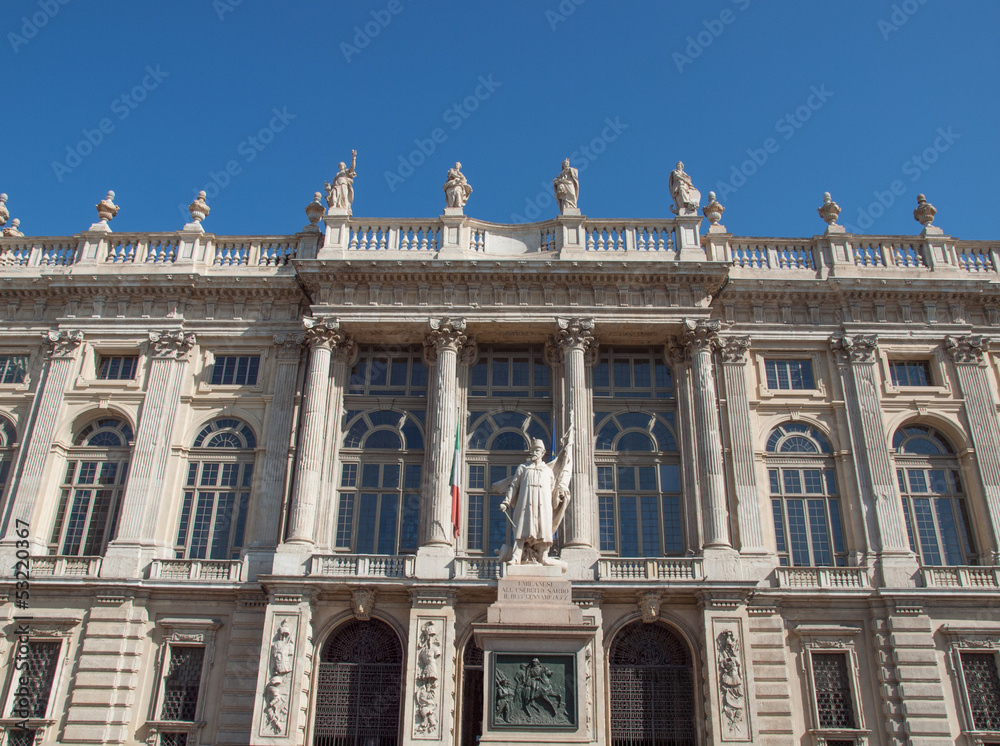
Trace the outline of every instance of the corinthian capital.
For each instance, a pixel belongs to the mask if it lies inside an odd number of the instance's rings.
[[[743,363],[746,361],[747,351],[750,345],[750,336],[742,336],[740,337],[731,337],[721,340],[720,354],[724,363]]]
[[[693,350],[707,349],[711,350],[720,346],[720,339],[718,333],[721,328],[721,321],[714,319],[697,319],[685,318],[683,322],[683,329],[682,340],[684,344]]]
[[[48,354],[54,358],[71,357],[79,345],[83,343],[84,336],[83,332],[79,330],[61,330],[59,331],[51,330],[43,334],[43,342],[49,345]]]
[[[277,358],[280,360],[298,360],[301,355],[301,348],[304,338],[304,334],[283,334],[275,334],[273,338],[277,348]]]
[[[196,337],[194,333],[177,330],[164,330],[157,332],[149,332],[148,336],[152,347],[152,355],[156,358],[165,358],[182,359],[186,357],[196,342]]]
[[[597,339],[594,334],[594,320],[587,318],[557,318],[558,331],[553,341],[565,350],[580,349],[586,351],[597,344]]]
[[[852,337],[845,335],[830,338],[830,345],[839,363],[856,362],[871,363],[875,361],[878,340],[876,335],[856,335]]]
[[[346,342],[349,338],[340,330],[339,320],[333,317],[305,317],[303,321],[305,342],[312,348],[320,348],[331,349]]]
[[[436,359],[437,354],[445,349],[459,352],[468,341],[465,331],[466,327],[465,319],[453,319],[445,317],[438,319],[429,319],[430,333],[426,336],[425,341],[429,358]]]
[[[948,335],[945,340],[945,348],[956,364],[981,364],[990,342],[989,338],[982,336],[973,336],[969,335],[957,337]]]

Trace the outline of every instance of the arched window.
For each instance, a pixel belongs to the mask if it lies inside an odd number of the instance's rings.
[[[691,654],[685,642],[667,626],[659,622],[647,623],[638,621],[625,626],[615,637],[608,652],[610,696],[611,744],[615,746],[633,744],[668,744],[672,746],[694,746],[696,742],[694,673]]]
[[[476,746],[481,738],[484,709],[484,652],[476,643],[473,636],[466,645],[463,653],[462,670],[460,741],[461,746]]]
[[[249,508],[257,436],[247,424],[235,418],[219,418],[206,425],[195,438],[190,455],[175,549],[178,558],[199,559],[239,559],[244,542],[246,524]]]
[[[773,429],[766,443],[769,482],[778,556],[781,566],[846,566],[847,558],[842,527],[840,504],[830,446],[825,436],[813,426],[799,423],[786,423]]]
[[[971,526],[958,464],[954,449],[948,440],[933,428],[919,425],[906,425],[899,428],[893,437],[893,447],[896,452],[897,477],[911,549],[918,554],[923,565],[962,565],[971,563],[974,555]]]
[[[17,442],[16,431],[12,422],[5,417],[0,416],[0,505],[5,495],[12,464],[16,455],[15,446]]]
[[[363,554],[399,554],[414,553],[417,549],[421,475],[424,444],[423,426],[425,413],[421,410],[407,411],[388,409],[384,410],[349,411],[345,414],[346,430],[341,451],[341,470],[335,543],[336,548]]]
[[[91,421],[77,432],[68,454],[59,507],[50,543],[55,554],[77,556],[102,556],[108,544],[115,536],[134,438],[131,425],[123,418],[103,417]]]
[[[398,743],[403,660],[402,647],[395,632],[384,622],[373,620],[352,621],[335,630],[321,650],[318,675],[314,727],[313,746],[378,746]]]
[[[547,402],[545,407],[530,411],[517,410],[488,412],[474,411],[469,413],[467,500],[466,545],[469,552],[482,553],[491,558],[505,543],[510,543],[510,524],[500,509],[505,493],[500,488],[493,490],[491,486],[503,482],[512,476],[518,465],[526,461],[530,442],[535,439],[542,439],[548,449],[551,442],[551,419],[550,406]],[[548,453],[545,458],[550,461],[552,454]]]
[[[630,411],[611,414],[599,413],[595,418],[600,541],[601,551],[614,552],[623,557],[650,557],[681,554],[684,548],[681,509],[679,456],[673,431],[673,413],[654,414],[642,411]]]

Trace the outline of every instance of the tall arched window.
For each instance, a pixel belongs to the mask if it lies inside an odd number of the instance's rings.
[[[346,431],[341,450],[341,470],[335,543],[336,548],[362,554],[412,554],[417,550],[421,473],[424,443],[422,410],[409,411],[389,410],[349,411],[345,414]]]
[[[257,437],[247,424],[235,418],[219,418],[206,425],[195,439],[191,450],[175,549],[178,558],[199,559],[239,559],[244,540],[250,497]]]
[[[799,423],[786,423],[773,429],[766,444],[769,481],[778,556],[782,566],[846,566],[847,558],[842,527],[841,512],[831,448],[825,436],[814,427]]]
[[[471,637],[465,647],[462,662],[461,712],[460,733],[460,746],[476,746],[482,734],[484,707],[484,652]]]
[[[634,744],[668,744],[672,746],[692,746],[696,744],[694,672],[691,653],[685,642],[667,626],[659,622],[647,623],[638,621],[625,626],[615,637],[608,652],[611,735],[610,743],[614,746]]]
[[[77,556],[101,556],[115,535],[134,437],[131,425],[122,418],[102,417],[91,421],[78,431],[68,454],[59,507],[50,543],[55,554]]]
[[[974,555],[971,526],[956,455],[951,443],[935,429],[920,425],[907,425],[899,428],[893,437],[893,447],[896,451],[897,481],[901,496],[911,550],[918,554],[923,565],[961,565],[970,563]]]
[[[0,504],[3,504],[13,462],[16,455],[15,448],[17,441],[15,428],[12,422],[5,417],[0,416]]]
[[[373,619],[364,621],[354,620],[335,630],[320,652],[314,725],[313,746],[379,746],[398,743],[403,657],[401,644],[395,632],[384,622]]]

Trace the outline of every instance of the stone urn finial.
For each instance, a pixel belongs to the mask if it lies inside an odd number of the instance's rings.
[[[3,229],[2,235],[5,237],[23,237],[24,234],[19,230],[20,220],[15,218],[9,227]]]
[[[198,224],[206,218],[210,212],[210,208],[205,201],[207,195],[205,191],[200,191],[196,199],[188,207],[193,223]]]
[[[0,227],[5,225],[9,217],[9,212],[6,206],[8,195],[5,193],[0,193]]]
[[[818,208],[818,212],[822,219],[829,225],[835,225],[841,211],[841,209],[837,203],[833,201],[829,192],[823,193],[823,205]]]
[[[710,191],[708,195],[708,204],[702,210],[706,218],[712,226],[719,224],[723,213],[726,208],[719,203],[716,198],[716,192]]]
[[[917,199],[918,207],[913,211],[914,219],[926,228],[932,225],[936,213],[936,209],[932,204],[928,203],[924,194],[918,194]]]
[[[114,204],[115,195],[114,191],[109,190],[106,197],[95,206],[97,210],[100,222],[106,225],[117,215],[120,207]]]
[[[314,195],[313,201],[305,207],[305,211],[309,220],[310,225],[316,226],[323,215],[325,211],[322,202],[322,192],[315,192]]]

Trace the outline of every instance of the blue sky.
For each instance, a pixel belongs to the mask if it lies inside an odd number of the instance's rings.
[[[112,188],[122,209],[112,226],[117,231],[177,231],[198,188],[207,189],[212,212],[204,226],[217,234],[290,234],[307,223],[303,208],[353,149],[358,151],[354,214],[359,217],[430,217],[442,213],[445,172],[458,159],[474,190],[465,213],[499,223],[552,218],[551,181],[568,155],[581,170],[580,208],[590,217],[670,217],[667,175],[680,159],[704,196],[714,188],[727,209],[723,223],[737,235],[811,236],[825,227],[815,212],[827,190],[842,207],[841,222],[867,234],[916,234],[921,227],[911,218],[917,193],[925,192],[946,232],[962,238],[996,239],[1000,57],[1000,3],[993,1],[896,0],[643,2],[638,0],[367,0],[359,1],[187,0],[89,3],[84,0],[5,0],[0,50],[7,103],[0,110],[0,188],[27,235],[69,235],[96,221],[95,203]]]

